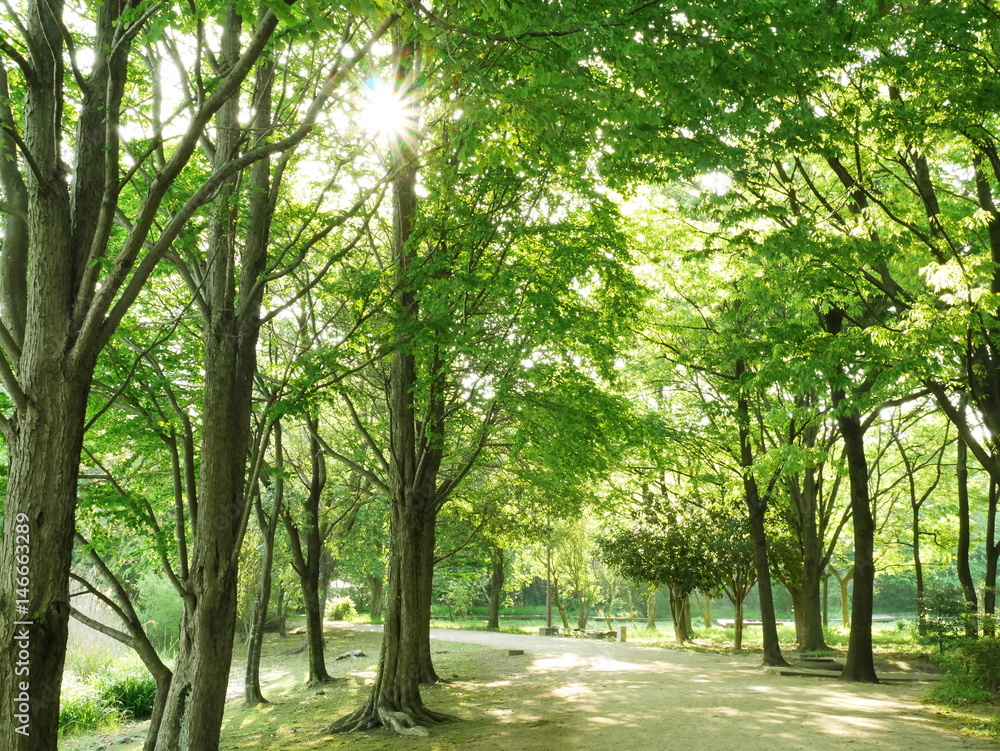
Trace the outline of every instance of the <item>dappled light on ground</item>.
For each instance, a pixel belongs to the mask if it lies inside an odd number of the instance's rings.
[[[758,656],[714,655],[565,639],[476,632],[451,632],[435,655],[435,665],[448,682],[423,689],[428,707],[458,715],[462,721],[434,726],[426,739],[400,738],[387,731],[331,736],[322,732],[331,722],[359,706],[373,679],[380,636],[374,629],[354,626],[328,629],[328,655],[362,647],[368,658],[328,663],[336,683],[307,689],[305,655],[283,655],[293,640],[268,637],[262,669],[264,695],[273,703],[251,708],[242,707],[242,658],[238,655],[232,672],[221,749],[231,751],[265,750],[454,751],[528,751],[589,749],[639,751],[704,748],[714,751],[839,751],[846,746],[864,750],[951,751],[996,748],[992,743],[944,730],[918,701],[927,688],[926,684],[850,685],[831,678],[779,676],[761,671]],[[109,739],[71,749],[141,751],[141,726]]]

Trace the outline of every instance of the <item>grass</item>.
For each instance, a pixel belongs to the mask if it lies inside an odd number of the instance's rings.
[[[960,644],[956,650],[942,658],[947,670],[945,679],[932,690],[926,701],[965,733],[1000,741],[1000,707],[998,703],[1000,684],[1000,643],[995,639],[982,638],[975,641]]]
[[[221,748],[231,750],[280,748],[295,751],[318,749],[381,749],[385,751],[400,751],[413,747],[414,739],[401,739],[384,730],[361,735],[329,736],[322,732],[332,721],[358,707],[375,676],[380,634],[332,628],[327,632],[328,671],[338,680],[331,686],[306,689],[307,665],[303,655],[281,655],[301,637],[283,639],[270,633],[265,640],[261,678],[269,704],[248,708],[241,705],[242,669],[245,659],[244,647],[238,644],[233,663],[231,698],[226,707]],[[435,642],[433,660],[440,674],[451,683],[423,689],[428,706],[460,716],[463,721],[449,728],[447,733],[419,743],[431,751],[458,749],[497,732],[491,713],[510,697],[504,694],[506,680],[522,668],[499,649],[455,642]],[[107,722],[98,730],[62,737],[59,748],[71,751],[96,751],[102,747],[125,751],[141,751],[146,723],[132,723],[119,717],[107,720],[124,723],[119,730],[110,733]],[[1000,725],[995,706],[981,703],[946,707],[935,702],[935,708],[947,722],[976,735],[994,737]],[[934,647],[922,647],[906,630],[891,623],[874,626],[879,651],[888,655],[933,653]],[[696,643],[684,649],[709,652],[732,652],[732,628],[695,628]],[[672,626],[662,623],[656,631],[646,631],[644,620],[627,624],[629,642],[674,648]],[[538,620],[505,619],[502,624],[503,631],[537,633]],[[827,634],[834,654],[844,654],[847,635],[836,628]],[[760,647],[761,628],[749,626],[745,633],[745,653]],[[467,622],[435,621],[434,627],[474,626],[485,630],[485,618]],[[336,661],[337,655],[359,648],[367,655],[364,659]],[[784,627],[778,634],[789,648],[794,638],[794,628]],[[591,624],[598,630],[607,626],[599,619]]]
[[[285,639],[269,634],[265,640],[262,663],[262,683],[268,704],[250,708],[243,706],[241,691],[227,703],[222,732],[221,750],[244,751],[280,748],[284,751],[311,751],[315,749],[353,749],[399,751],[412,749],[414,741],[383,730],[362,734],[328,735],[323,732],[334,720],[356,709],[365,697],[375,674],[381,634],[333,629],[327,631],[327,668],[337,682],[327,687],[307,688],[308,667],[303,655],[280,654],[296,643],[297,637]],[[504,653],[491,647],[450,642],[435,645],[435,668],[450,683],[421,688],[421,693],[428,706],[459,716],[463,721],[450,727],[446,736],[420,742],[426,751],[458,751],[469,743],[489,736],[496,729],[488,711],[504,692],[503,679],[508,678],[512,663]],[[141,751],[147,723],[138,723],[60,739],[60,751],[96,751],[110,747],[118,751]],[[241,688],[245,650],[239,646],[234,656],[232,677]],[[368,656],[358,660],[336,661],[338,654],[360,649]]]
[[[645,618],[632,621],[617,621],[615,625],[625,625],[627,629],[627,641],[666,648],[724,653],[733,652],[734,629],[717,626],[694,628],[694,641],[679,648],[675,643],[672,623],[660,621],[656,629],[647,629]],[[922,644],[917,639],[914,627],[908,620],[873,624],[873,647],[877,655],[888,657],[932,657],[936,649],[933,644]],[[433,628],[488,631],[486,617],[476,617],[461,619],[432,618],[431,624]],[[536,619],[517,619],[509,618],[500,620],[500,632],[511,633],[537,634],[543,623]],[[835,626],[824,630],[830,654],[846,653],[850,632],[849,628]],[[743,652],[763,650],[763,634],[760,626],[746,626],[743,633]],[[791,649],[796,641],[795,628],[790,625],[778,625],[779,641],[784,648]],[[587,627],[593,630],[604,630],[608,627],[604,619],[592,618]],[[554,625],[562,628],[561,622],[555,621]],[[571,628],[575,626],[575,621],[571,621]]]

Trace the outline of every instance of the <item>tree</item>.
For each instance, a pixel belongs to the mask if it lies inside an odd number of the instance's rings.
[[[266,153],[269,148],[221,165],[178,208],[170,225],[155,233],[153,220],[166,194],[190,160],[212,116],[234,96],[277,25],[277,16],[265,12],[236,65],[222,74],[211,95],[204,98],[169,158],[155,167],[156,178],[129,208],[120,202],[134,171],[121,183],[123,113],[133,46],[153,18],[170,23],[168,12],[131,2],[107,2],[93,8],[85,44],[94,51],[94,62],[86,76],[72,62],[64,4],[28,2],[23,18],[13,17],[20,38],[14,43],[4,42],[5,59],[17,66],[17,76],[0,61],[0,119],[3,123],[0,157],[4,202],[2,272],[2,381],[12,405],[1,421],[11,460],[1,544],[0,691],[5,706],[11,707],[23,681],[14,680],[15,636],[15,599],[23,600],[21,617],[32,621],[29,655],[30,713],[17,722],[9,711],[0,715],[0,734],[17,749],[55,748],[60,685],[69,613],[68,580],[78,471],[88,395],[97,357],[150,274],[191,215],[227,176]],[[18,587],[14,564],[18,533],[31,539],[30,587]],[[68,105],[76,111],[77,133],[66,143],[62,119]],[[128,212],[131,220],[122,235],[113,228],[118,207]],[[65,154],[73,153],[71,168],[62,162]]]

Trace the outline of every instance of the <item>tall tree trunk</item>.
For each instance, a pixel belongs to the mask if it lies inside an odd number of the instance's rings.
[[[875,526],[870,503],[868,466],[865,454],[863,429],[856,412],[838,416],[838,423],[844,439],[851,493],[852,516],[854,536],[854,559],[853,563],[854,585],[852,596],[852,621],[847,658],[841,676],[844,681],[878,683],[874,665],[872,631],[873,602],[875,569],[874,562],[874,538]],[[843,392],[835,389],[833,399],[835,407],[842,408],[846,398]]]
[[[8,437],[10,464],[0,562],[0,693],[4,701],[0,717],[0,736],[11,750],[56,749],[58,727],[59,701],[70,611],[68,582],[73,542],[77,478],[87,397],[87,383],[69,382],[55,353],[45,352],[53,342],[32,342],[22,355],[22,372],[30,376],[32,408],[15,418],[15,428]]]
[[[319,610],[321,618],[325,619],[326,607],[329,595],[331,582],[337,566],[337,561],[327,545],[322,548],[322,555],[320,560],[319,581]]]
[[[395,143],[397,166],[392,182],[394,227],[392,242],[396,295],[395,349],[389,367],[388,387],[389,425],[389,472],[390,541],[386,609],[377,678],[370,694],[359,709],[330,726],[331,733],[385,726],[405,735],[427,735],[426,724],[444,721],[449,717],[426,708],[419,690],[422,679],[429,678],[429,622],[437,510],[436,479],[441,460],[444,403],[433,402],[420,431],[415,403],[418,381],[412,333],[420,319],[419,297],[410,271],[417,258],[411,239],[417,212],[416,178],[417,168],[412,146],[400,136]],[[410,86],[416,73],[416,46],[394,33],[398,87]],[[440,374],[432,373],[431,380],[436,381]]]
[[[192,515],[193,544],[185,597],[179,652],[156,751],[215,751],[218,747],[234,638],[239,552],[246,521],[246,468],[250,437],[250,419],[262,290],[259,280],[265,270],[270,209],[266,200],[267,191],[253,191],[244,246],[239,254],[235,243],[237,210],[236,181],[234,177],[221,185],[209,223],[203,297],[205,301],[203,434],[196,514]],[[234,97],[220,108],[217,115],[216,163],[222,165],[237,156],[240,134],[240,101]],[[235,5],[228,6],[219,59],[222,70],[228,70],[238,58],[242,22]],[[251,185],[266,185],[270,167],[266,159],[254,164]],[[265,109],[256,101],[258,114]]]
[[[764,508],[756,494],[756,482],[752,486],[747,496],[750,529],[754,545],[754,558],[761,615],[763,638],[763,666],[788,666],[787,662],[782,655],[778,636],[767,550],[767,541],[764,523]]]
[[[435,562],[437,512],[433,503],[428,503],[427,518],[423,527],[424,539],[420,545],[423,557],[420,563],[421,587],[421,605],[417,627],[420,643],[419,650],[419,682],[426,685],[433,685],[441,680],[434,668],[431,655],[430,632],[431,609],[433,598],[433,575]],[[424,483],[423,492],[433,500],[435,490],[434,481]]]
[[[739,597],[733,600],[734,608],[734,651],[742,651],[742,646],[744,626],[744,597]]]
[[[580,592],[578,598],[579,607],[577,617],[577,628],[581,630],[585,630],[589,622],[589,617],[591,606],[590,600],[584,593]]]
[[[656,631],[656,610],[657,588],[654,584],[650,583],[647,593],[647,618],[646,629],[652,631]]]
[[[669,587],[670,607],[673,623],[675,642],[678,646],[682,646],[691,639],[689,603],[687,596],[680,593],[673,587]]]
[[[747,506],[750,531],[753,542],[753,552],[761,614],[763,638],[763,666],[788,666],[782,655],[778,638],[771,577],[768,556],[768,547],[765,520],[767,498],[762,496],[753,471],[754,463],[753,446],[750,439],[750,415],[748,399],[744,397],[737,400],[737,413],[739,425],[740,459],[744,491],[744,500]],[[741,377],[746,369],[743,361],[736,364],[736,377]]]
[[[330,731],[362,730],[385,726],[405,735],[427,735],[424,725],[442,721],[446,716],[429,710],[424,704],[419,689],[420,635],[413,625],[420,622],[423,599],[421,593],[423,583],[420,568],[412,564],[414,556],[419,556],[426,537],[423,528],[426,521],[423,504],[412,494],[397,486],[394,490],[390,521],[390,538],[386,606],[378,673],[370,694],[360,709],[331,726]]]
[[[287,628],[287,611],[286,594],[284,585],[279,583],[278,590],[278,597],[276,605],[276,613],[278,621],[278,629],[279,637],[283,639],[288,637]]]
[[[995,613],[996,603],[996,586],[998,563],[1000,556],[1000,547],[996,540],[996,523],[998,500],[998,493],[1000,493],[1000,484],[991,478],[989,490],[986,538],[986,566],[983,597],[984,605],[984,621],[983,626],[984,634],[991,637],[996,633]]]
[[[331,678],[326,670],[323,625],[324,617],[320,593],[320,572],[327,529],[322,517],[322,499],[327,480],[326,458],[318,439],[318,419],[307,416],[310,453],[310,473],[302,506],[302,521],[296,520],[289,509],[285,509],[284,522],[288,533],[293,567],[298,574],[306,616],[307,642],[309,671],[308,686],[315,686],[330,682]]]
[[[302,594],[306,613],[306,635],[309,671],[308,680],[308,686],[316,686],[331,682],[332,678],[329,675],[325,666],[325,652],[323,622],[323,614],[320,610],[320,599],[318,587],[314,580],[309,576],[302,578],[301,583]]]
[[[959,529],[956,561],[957,575],[962,588],[965,607],[964,620],[966,637],[974,638],[978,636],[977,616],[978,602],[976,590],[969,563],[970,541],[970,512],[968,478],[968,447],[960,437],[957,449],[956,477],[958,490],[958,501]],[[963,411],[966,405],[964,397],[960,405]]]
[[[801,539],[803,558],[801,586],[796,604],[796,627],[800,651],[805,652],[823,651],[828,649],[823,628],[823,624],[820,587],[824,566],[823,546],[824,542],[820,535],[817,514],[819,488],[811,472],[808,472],[801,492],[804,502],[804,508]]]
[[[559,613],[563,628],[567,630],[570,628],[568,614],[568,608],[571,602],[563,600],[558,578],[553,576],[551,582],[552,601]]]
[[[502,601],[505,581],[505,571],[506,557],[504,549],[500,547],[494,547],[491,553],[491,582],[488,630],[499,631],[499,613]]]
[[[803,640],[803,607],[802,603],[803,589],[799,587],[790,586],[786,582],[785,587],[791,596],[793,612],[793,617],[796,636],[796,643],[800,651]]]
[[[849,586],[854,577],[854,570],[852,565],[842,577],[833,567],[829,569],[833,574],[838,583],[839,594],[841,606],[841,610],[842,624],[844,628],[851,628],[850,595]]]
[[[9,129],[15,128],[5,90],[0,111],[5,127],[0,137],[0,174],[6,199],[23,211],[22,217],[3,212],[3,255],[0,259],[4,333],[2,360],[5,397],[14,403],[14,415],[3,423],[9,462],[0,555],[0,737],[10,751],[56,748],[61,684],[70,612],[68,584],[73,544],[78,475],[88,395],[96,360],[96,351],[74,352],[79,332],[74,323],[80,255],[87,255],[94,233],[74,232],[77,214],[91,214],[93,206],[73,206],[63,163],[63,1],[29,2],[25,13],[27,52],[36,79],[26,82],[23,141],[32,162],[23,182],[17,168],[24,158],[16,153]],[[121,99],[113,94],[118,87],[108,70],[124,64],[97,51],[104,76],[91,82],[103,88],[84,105],[79,128],[99,114],[109,123],[116,118]],[[98,44],[111,44],[109,19],[122,11],[119,2],[110,2],[98,20]],[[102,165],[96,173],[82,166],[76,180],[107,177]],[[88,148],[97,150],[104,165],[106,140],[97,137]],[[99,205],[105,186],[94,185]],[[120,57],[128,54],[128,43],[123,43]],[[80,241],[88,242],[86,251],[79,253]],[[109,160],[118,153],[109,147]]]
[[[270,517],[265,514],[259,487],[255,495],[255,501],[258,523],[262,531],[264,548],[257,595],[248,638],[246,666],[244,685],[244,700],[247,707],[267,702],[261,691],[259,674],[263,640],[272,586],[272,578],[275,536],[282,511],[284,496],[284,476],[279,472],[274,479],[274,499]],[[284,463],[282,432],[280,420],[274,424],[275,460],[277,466],[281,467]]]
[[[920,518],[919,507],[911,507],[912,512],[911,521],[911,536],[915,577],[917,625],[919,635],[926,636],[928,628],[928,620],[925,601],[925,585],[920,540]]]
[[[802,629],[799,646],[800,651],[805,652],[824,651],[828,649],[823,628],[823,610],[821,594],[821,572],[818,563],[810,560],[804,567],[804,577],[798,606],[801,611]]]
[[[370,615],[372,622],[381,618],[384,599],[384,583],[382,577],[378,576],[369,575],[369,582],[371,593],[371,604]]]

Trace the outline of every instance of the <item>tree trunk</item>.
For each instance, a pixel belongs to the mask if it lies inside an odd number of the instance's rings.
[[[580,630],[585,630],[589,622],[590,604],[589,600],[582,594],[578,597],[579,605],[579,609],[577,619],[577,628]]]
[[[149,726],[143,747],[143,751],[154,751],[166,707],[173,674],[165,665],[163,670],[158,670],[153,676],[156,684],[156,688]]]
[[[851,628],[850,594],[848,590],[850,583],[853,579],[854,575],[853,567],[846,571],[842,578],[834,569],[830,569],[838,583],[841,607],[842,624],[846,628]]]
[[[928,629],[928,620],[925,601],[925,586],[920,541],[920,518],[919,507],[911,507],[912,511],[911,524],[911,536],[915,577],[917,625],[919,636],[926,636]]]
[[[821,573],[819,567],[810,563],[804,566],[804,579],[799,599],[798,608],[801,612],[802,631],[799,645],[800,651],[805,652],[825,651],[829,648],[825,641],[825,636],[823,628],[823,606],[821,594]]]
[[[266,266],[269,214],[266,210],[250,210],[245,244],[237,261],[236,234],[236,178],[221,185],[209,223],[203,296],[205,300],[203,433],[196,515],[192,517],[193,548],[186,586],[179,655],[156,747],[157,751],[217,751],[234,639],[239,552],[245,526],[246,468],[250,434],[250,418],[262,289],[257,283]],[[231,98],[217,113],[216,163],[225,164],[237,154],[240,135],[238,98]],[[238,58],[241,20],[234,5],[229,5],[221,42],[220,65],[227,70]],[[256,186],[268,176],[268,160],[256,163],[251,181]]]
[[[742,646],[744,626],[744,605],[745,597],[738,597],[733,600],[734,608],[734,650],[738,651],[742,651]]]
[[[965,606],[964,619],[965,633],[968,638],[976,638],[978,634],[977,620],[978,602],[976,590],[969,564],[970,540],[970,512],[968,478],[968,447],[960,437],[957,448],[956,476],[958,491],[958,507],[959,525],[956,564],[958,578],[962,588]],[[960,407],[964,411],[966,405],[963,397]]]
[[[284,521],[288,534],[293,567],[299,577],[306,618],[309,674],[308,685],[315,686],[330,682],[331,678],[325,667],[322,600],[320,593],[321,563],[323,559],[326,527],[322,517],[322,499],[327,480],[326,458],[317,438],[319,420],[307,415],[310,455],[310,473],[302,506],[302,521],[296,521],[289,508],[285,510]]]
[[[747,506],[749,523],[754,552],[754,564],[756,571],[761,614],[763,638],[763,666],[788,666],[782,655],[778,638],[768,554],[768,545],[764,519],[767,501],[761,494],[753,472],[754,454],[750,438],[750,415],[748,398],[739,398],[736,411],[739,418],[740,462],[743,475],[744,499]],[[745,371],[745,363],[737,362],[736,377],[741,377]]]
[[[284,494],[284,479],[279,471],[274,480],[274,505],[269,518],[265,515],[259,489],[255,498],[258,521],[262,531],[264,548],[257,596],[248,639],[246,669],[244,684],[244,700],[247,707],[267,702],[261,691],[259,673],[263,639],[271,593],[275,535],[282,510]],[[281,424],[279,419],[275,424],[275,460],[278,467],[282,466],[284,461]]]
[[[656,610],[657,588],[652,582],[649,586],[647,594],[647,618],[646,629],[652,631],[656,631]]]
[[[786,582],[785,587],[791,596],[792,602],[794,624],[796,636],[796,643],[801,651],[801,645],[803,641],[803,614],[802,597],[803,591],[800,587],[790,586]]]
[[[421,543],[421,553],[423,557],[420,561],[421,590],[420,609],[417,614],[418,622],[415,627],[418,632],[419,644],[419,682],[426,685],[432,685],[441,681],[434,667],[431,655],[430,632],[431,609],[433,598],[433,581],[435,560],[437,512],[434,502],[435,484],[432,477],[430,482],[424,481],[421,486],[421,495],[429,500],[426,504],[427,518],[423,526],[424,538]],[[425,465],[425,473],[428,471]]]
[[[24,157],[15,154],[8,132],[1,134],[0,157],[5,199],[12,198],[25,210],[26,223],[3,212],[3,318],[18,346],[4,345],[1,359],[15,371],[4,378],[5,397],[14,402],[14,416],[3,424],[9,461],[0,557],[0,737],[9,751],[56,749],[61,685],[70,613],[68,584],[73,544],[78,475],[87,401],[97,353],[74,353],[74,280],[76,273],[70,198],[65,176],[62,130],[66,125],[62,110],[63,52],[62,1],[28,3],[25,16],[31,63],[38,80],[27,84],[23,136],[33,166],[22,183],[15,167]],[[8,384],[16,379],[17,389],[13,395]],[[93,100],[105,99],[103,90]]]
[[[370,617],[372,621],[376,621],[377,619],[381,618],[384,598],[383,589],[383,579],[380,577],[369,575],[369,582],[371,593],[371,604]]]
[[[332,554],[327,546],[323,545],[320,564],[318,588],[319,594],[319,609],[321,616],[325,621],[326,607],[330,590],[330,585],[337,566],[337,561]]]
[[[503,597],[503,590],[505,582],[505,568],[506,558],[504,549],[496,546],[491,553],[492,567],[488,630],[499,631],[499,612]]]
[[[386,607],[378,672],[372,691],[361,708],[333,724],[328,730],[335,732],[370,729],[385,725],[403,735],[427,735],[424,725],[444,721],[448,716],[427,709],[420,695],[420,652],[422,641],[421,626],[424,607],[423,589],[424,585],[421,567],[413,564],[423,558],[422,548],[427,538],[424,527],[427,522],[426,505],[414,494],[394,486],[390,523],[390,537]]]
[[[301,585],[306,614],[306,632],[309,671],[308,686],[318,686],[332,681],[325,667],[325,653],[323,623],[323,614],[320,610],[320,599],[318,585],[308,577],[301,579]]]
[[[751,502],[748,495],[749,522],[754,545],[754,558],[761,615],[763,638],[763,666],[788,666],[783,657],[778,636],[767,550],[766,532],[764,526],[764,510],[759,501]]]
[[[396,140],[397,167],[392,182],[393,203],[393,226],[392,249],[396,287],[395,348],[389,365],[388,386],[389,427],[388,496],[390,511],[390,539],[386,610],[377,676],[370,695],[358,710],[333,724],[329,729],[332,733],[386,726],[404,735],[427,735],[424,725],[447,720],[448,716],[426,709],[419,688],[429,665],[429,623],[437,510],[436,480],[441,461],[444,432],[444,403],[433,399],[427,416],[423,414],[419,431],[415,403],[418,382],[413,331],[420,319],[420,306],[410,269],[417,256],[410,239],[417,214],[416,178],[418,169],[411,144],[400,135]],[[393,41],[397,57],[397,79],[404,87],[415,76],[416,48],[397,32]],[[439,372],[431,375],[434,387],[441,387]],[[418,432],[426,441],[418,444]]]
[[[687,596],[679,593],[673,587],[669,587],[670,609],[673,622],[675,642],[678,646],[683,646],[686,642],[690,641],[691,636],[690,625],[690,613],[689,604]]]
[[[570,603],[562,600],[559,584],[557,578],[552,578],[552,600],[555,605],[560,616],[563,628],[569,630],[570,628],[568,616],[568,608]]]
[[[839,415],[838,422],[844,440],[850,484],[854,541],[854,586],[852,596],[852,623],[847,656],[841,679],[854,682],[879,683],[874,666],[872,635],[873,595],[875,570],[874,561],[874,525],[868,485],[869,477],[864,445],[864,437],[860,420],[855,413]],[[845,402],[845,395],[835,389],[833,401],[838,408]]]
[[[983,599],[984,605],[984,616],[983,629],[985,635],[992,637],[996,634],[995,614],[996,598],[996,584],[1000,546],[996,541],[996,525],[999,485],[991,478],[989,492],[986,537],[986,564]]]
[[[278,599],[276,605],[276,613],[278,621],[278,633],[280,638],[284,639],[288,637],[287,628],[287,612],[286,595],[284,586],[279,581],[278,594]]]
[[[0,692],[4,709],[0,713],[0,734],[11,751],[57,748],[60,690],[68,630],[69,606],[69,575],[73,543],[77,477],[87,397],[88,382],[73,382],[64,374],[59,355],[48,351],[55,342],[35,342],[22,354],[22,370],[31,375],[29,397],[33,406],[15,418],[15,427],[8,439],[10,466],[0,562]]]

